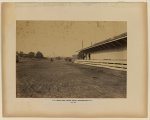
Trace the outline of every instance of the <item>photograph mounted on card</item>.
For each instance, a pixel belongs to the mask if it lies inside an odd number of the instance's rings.
[[[147,38],[146,15],[147,11],[146,3],[65,3],[2,3],[2,15],[3,55],[3,112],[4,116],[15,116],[56,117],[139,117],[147,117]]]

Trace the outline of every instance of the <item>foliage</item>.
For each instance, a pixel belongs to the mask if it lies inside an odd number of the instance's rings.
[[[43,52],[38,51],[35,56],[37,58],[44,58],[43,54],[41,53]]]
[[[29,58],[31,58],[35,57],[35,53],[33,52],[29,52],[28,55]]]

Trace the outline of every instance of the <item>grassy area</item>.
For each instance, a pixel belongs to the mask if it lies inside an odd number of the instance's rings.
[[[59,60],[52,62],[49,60],[36,60],[26,59],[16,65],[17,70],[16,73],[17,78],[16,79],[16,97],[22,97],[27,98],[25,97],[40,98],[125,98],[126,96],[126,85],[127,81],[126,72],[124,71],[120,71],[103,68],[93,67],[91,66],[81,65],[69,62],[66,62],[62,60]]]

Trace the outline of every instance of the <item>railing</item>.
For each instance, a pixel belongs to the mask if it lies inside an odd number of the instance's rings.
[[[127,71],[127,61],[125,60],[118,60],[106,59],[108,60],[103,59],[101,60],[75,60],[74,62],[78,64],[91,65],[89,66],[103,67],[107,68],[112,69],[118,70]]]

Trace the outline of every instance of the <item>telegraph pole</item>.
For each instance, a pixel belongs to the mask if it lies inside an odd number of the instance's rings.
[[[83,39],[82,41],[82,50],[83,48]]]

